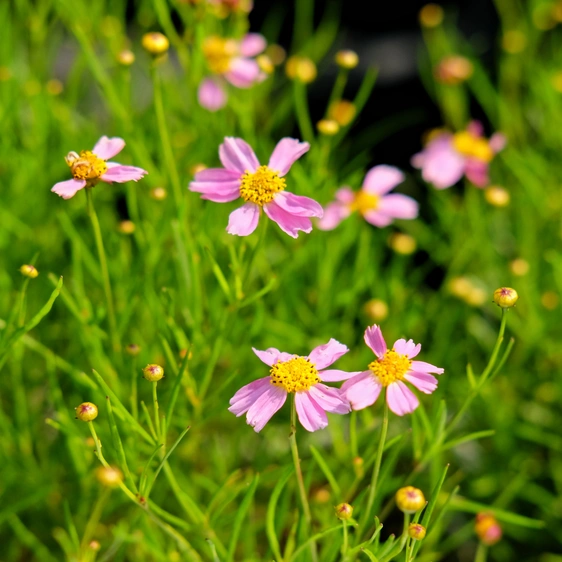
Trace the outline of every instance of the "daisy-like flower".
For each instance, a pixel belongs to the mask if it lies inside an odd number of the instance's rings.
[[[326,206],[323,218],[318,222],[318,227],[323,230],[332,230],[344,219],[357,210],[366,221],[378,227],[385,227],[392,223],[394,219],[415,219],[418,215],[418,203],[410,197],[400,194],[389,194],[390,191],[405,179],[404,174],[396,168],[385,165],[379,165],[369,170],[364,180],[362,189],[356,192],[348,187],[343,187],[336,192],[335,201]]]
[[[464,176],[477,187],[486,187],[489,183],[488,170],[489,164],[497,153],[505,147],[506,142],[505,135],[496,132],[489,140],[483,137],[483,125],[477,121],[471,121],[466,130],[454,134],[444,130],[436,130],[429,134],[429,141],[423,151],[413,156],[411,162],[414,167],[422,170],[422,176],[425,181],[432,184],[438,189],[445,189],[455,184]]]
[[[391,411],[400,416],[413,412],[419,405],[418,399],[403,381],[407,381],[423,393],[430,394],[437,388],[437,380],[431,373],[442,374],[445,370],[425,362],[413,360],[419,353],[421,349],[421,344],[416,344],[411,340],[398,339],[392,349],[388,349],[381,331],[377,324],[365,330],[365,341],[368,346],[375,354],[377,358],[368,365],[368,370],[362,372],[346,381],[342,386],[341,390],[350,402],[354,410],[360,410],[373,404],[377,399],[382,389],[386,388],[386,400]]]
[[[125,145],[125,141],[117,137],[110,138],[102,136],[91,151],[85,149],[79,153],[69,152],[65,158],[74,179],[56,183],[50,190],[65,199],[73,197],[82,188],[95,186],[100,180],[109,184],[113,182],[122,183],[133,180],[138,181],[148,172],[140,168],[106,161],[122,151]]]
[[[255,33],[247,33],[242,40],[227,39],[216,36],[210,36],[203,42],[203,51],[209,71],[213,76],[204,79],[199,86],[198,99],[201,106],[211,111],[216,111],[225,106],[227,99],[227,94],[225,88],[225,81],[238,88],[248,88],[266,77],[254,58],[265,50],[267,43],[262,35]]]
[[[296,411],[300,422],[306,430],[312,432],[326,427],[328,423],[326,412],[341,414],[349,413],[351,408],[349,403],[338,389],[325,386],[322,382],[342,381],[357,374],[336,370],[323,370],[349,351],[347,347],[331,338],[328,343],[317,347],[306,357],[294,355],[271,348],[264,351],[253,350],[260,360],[270,367],[270,375],[259,379],[241,388],[230,401],[230,411],[238,417],[245,413],[247,422],[258,433],[285,402],[288,393],[295,393]]]
[[[291,138],[283,138],[274,149],[267,166],[260,164],[252,148],[240,138],[227,137],[219,149],[219,156],[224,168],[206,169],[196,174],[189,186],[190,191],[202,193],[202,198],[219,203],[229,202],[241,198],[245,201],[244,205],[230,214],[227,232],[234,235],[247,236],[256,229],[262,209],[269,218],[278,224],[283,231],[294,238],[298,237],[298,231],[310,232],[313,228],[309,217],[322,217],[323,211],[321,205],[312,199],[285,191],[286,183],[284,177],[294,162],[309,150],[310,145]]]

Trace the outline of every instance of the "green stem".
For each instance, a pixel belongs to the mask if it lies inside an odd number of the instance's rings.
[[[348,535],[347,522],[346,520],[342,520],[343,528],[343,543],[341,551],[342,557],[342,562],[346,562],[347,558],[348,546]]]
[[[299,127],[303,140],[310,142],[314,141],[314,131],[309,111],[306,85],[296,78],[293,83],[294,87],[293,91],[294,95],[295,110]]]
[[[487,558],[488,549],[487,546],[482,543],[479,543],[475,556],[474,562],[486,562]]]
[[[408,513],[404,513],[404,522],[403,533],[401,539],[401,549],[399,550],[403,550],[409,537],[408,531],[410,522],[411,515]],[[407,556],[406,559],[407,561]]]
[[[507,309],[502,308],[502,314],[499,333],[491,356],[487,366],[486,367],[480,378],[478,387],[481,387],[488,377],[494,366],[496,362],[499,351],[504,338],[505,331],[507,319]]]
[[[93,201],[92,188],[86,187],[85,191],[87,199],[87,209],[91,222],[94,233],[95,241],[98,254],[107,306],[111,341],[114,352],[119,352],[121,347],[117,330],[117,326],[115,314],[113,297],[105,251],[99,221],[95,210]]]
[[[157,381],[155,381],[151,384],[153,384],[153,393],[152,391],[153,399],[154,412],[155,424],[155,428],[157,439],[159,440],[161,439],[160,420],[159,411],[159,407],[157,395]]]
[[[131,362],[132,379],[131,380],[131,410],[133,418],[138,422],[138,381],[137,362],[135,358]]]

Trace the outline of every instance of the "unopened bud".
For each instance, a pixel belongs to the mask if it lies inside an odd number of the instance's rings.
[[[125,349],[128,354],[132,356],[136,356],[140,353],[141,349],[142,348],[138,345],[133,343],[127,345]]]
[[[39,273],[33,265],[25,264],[20,267],[19,271],[25,276],[32,279],[36,278],[39,274]]]
[[[352,462],[353,462],[353,466],[354,470],[355,473],[358,478],[362,478],[364,474],[364,459],[361,457],[355,457]]]
[[[63,84],[60,80],[56,79],[52,79],[47,82],[46,86],[46,90],[49,95],[56,96],[62,93],[64,88]]]
[[[122,472],[118,468],[109,466],[110,467],[100,466],[96,471],[96,476],[99,482],[105,486],[110,487],[116,487],[122,482],[123,476]]]
[[[487,202],[491,205],[498,207],[504,207],[508,205],[510,201],[510,195],[508,191],[504,188],[499,186],[489,186],[485,191],[484,195]]]
[[[357,112],[355,105],[351,101],[345,100],[339,100],[332,103],[328,111],[328,117],[334,120],[341,126],[345,126],[349,124],[355,117]]]
[[[507,53],[512,54],[517,54],[521,52],[526,48],[527,42],[527,37],[522,31],[518,30],[507,30],[504,34],[502,40],[502,47]]]
[[[324,119],[317,122],[317,130],[322,134],[328,136],[332,136],[338,133],[339,129],[340,129],[339,125],[336,121],[328,119]]]
[[[370,319],[376,323],[382,322],[388,315],[388,305],[383,301],[379,299],[370,299],[364,306],[364,312]]]
[[[502,287],[497,289],[494,293],[493,299],[496,304],[502,308],[510,308],[514,306],[518,299],[518,295],[516,290],[512,288],[506,287]]]
[[[313,496],[314,501],[319,504],[324,504],[330,501],[331,497],[331,494],[329,489],[324,487],[322,487],[315,492]]]
[[[88,422],[94,420],[98,415],[98,407],[94,404],[90,402],[84,402],[75,408],[76,414],[76,418],[82,421]]]
[[[299,56],[292,56],[287,61],[285,68],[287,76],[293,80],[297,80],[306,84],[313,82],[317,75],[317,69],[315,64],[311,59]]]
[[[359,58],[356,52],[349,50],[341,50],[336,53],[335,60],[338,66],[345,69],[352,69],[356,67],[359,62]]]
[[[350,504],[346,503],[342,503],[334,507],[337,518],[343,521],[347,521],[347,520],[351,519],[353,512],[353,508]]]
[[[419,19],[422,26],[428,28],[433,28],[439,26],[442,22],[444,18],[444,12],[442,7],[438,5],[433,3],[429,3],[422,8],[419,13]]]
[[[148,364],[143,370],[143,374],[145,379],[151,382],[156,382],[162,379],[164,375],[164,369],[160,365],[154,364]]]
[[[416,523],[411,523],[408,529],[408,533],[411,538],[415,540],[422,540],[426,535],[426,528],[420,524]]]
[[[272,74],[274,71],[274,66],[269,56],[265,54],[262,54],[256,57],[256,61],[261,70],[267,74]]]
[[[136,228],[134,223],[130,220],[123,220],[125,221],[121,221],[118,225],[118,230],[120,233],[129,235],[134,233],[135,229]]]
[[[475,531],[481,542],[487,546],[491,546],[497,543],[502,537],[502,530],[499,524],[493,515],[488,513],[480,513],[476,515],[475,527]]]
[[[520,258],[515,258],[510,264],[510,269],[514,275],[519,276],[524,276],[529,272],[530,266],[528,262],[524,259]]]
[[[472,76],[474,68],[472,62],[463,56],[455,55],[451,55],[442,59],[434,69],[434,76],[438,82],[447,85],[457,85],[467,80]]]
[[[100,550],[101,546],[99,542],[96,540],[92,540],[91,542],[90,540],[89,547],[90,549],[96,552]]]
[[[399,489],[396,494],[395,498],[398,508],[405,513],[409,513],[411,514],[417,512],[425,506],[426,502],[423,492],[419,489],[412,486],[408,486]]]
[[[157,188],[153,188],[150,192],[150,197],[153,199],[157,201],[161,201],[165,200],[167,196],[167,192],[165,188],[161,187],[155,187]]]
[[[416,240],[411,236],[407,234],[397,232],[391,235],[389,239],[389,246],[397,253],[404,255],[409,255],[415,252],[417,245]]]
[[[132,65],[135,61],[135,56],[133,52],[130,50],[126,49],[121,51],[120,51],[117,56],[117,61],[123,66],[128,66]]]
[[[270,59],[273,65],[277,66],[281,64],[285,61],[286,57],[286,52],[284,48],[277,44],[270,44],[266,49],[265,53]]]
[[[145,50],[150,54],[154,56],[158,56],[162,55],[168,51],[169,47],[169,41],[166,36],[159,32],[151,32],[143,35],[142,40],[142,45]]]

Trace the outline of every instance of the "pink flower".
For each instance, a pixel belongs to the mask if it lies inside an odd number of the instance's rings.
[[[290,138],[283,138],[274,149],[267,166],[260,164],[252,148],[243,140],[239,138],[226,137],[224,143],[219,146],[219,156],[224,168],[207,169],[197,173],[194,180],[188,185],[191,191],[202,193],[202,198],[221,203],[228,202],[241,198],[245,201],[244,205],[230,214],[227,232],[234,235],[247,236],[256,229],[262,209],[269,218],[278,224],[283,231],[294,238],[298,237],[298,231],[310,232],[313,228],[309,217],[321,217],[323,213],[321,205],[310,198],[295,195],[285,191],[286,183],[284,177],[294,162],[309,150],[309,144]]]
[[[74,179],[56,183],[51,190],[63,198],[68,199],[74,196],[76,192],[85,187],[92,187],[100,181],[112,184],[112,182],[123,183],[131,180],[137,181],[143,177],[147,172],[141,168],[123,165],[113,162],[106,161],[120,152],[125,147],[125,141],[117,137],[110,138],[102,136],[91,151],[84,150],[79,153],[71,152],[65,157]]]
[[[445,371],[426,362],[412,360],[421,351],[421,344],[414,344],[413,340],[398,339],[392,349],[388,349],[380,329],[376,324],[365,331],[365,342],[375,354],[377,358],[368,365],[369,369],[348,380],[343,384],[342,389],[354,410],[360,410],[373,404],[377,399],[382,389],[386,387],[386,400],[391,411],[400,416],[414,411],[419,405],[418,399],[406,385],[403,381],[407,381],[423,393],[430,394],[437,388],[437,379],[430,373],[441,374]]]
[[[409,197],[401,194],[389,194],[390,191],[405,179],[404,174],[396,168],[385,165],[379,165],[369,170],[364,180],[362,189],[357,192],[352,191],[349,187],[344,187],[338,190],[335,195],[336,201],[328,204],[324,211],[324,216],[318,223],[318,227],[323,230],[332,230],[344,219],[348,217],[352,212],[357,211],[370,223],[381,228],[390,225],[395,218],[404,219],[415,219],[418,215],[418,203]]]
[[[328,423],[326,412],[341,414],[345,414],[351,411],[351,407],[339,390],[325,385],[320,381],[330,382],[344,380],[357,374],[334,370],[323,370],[349,351],[347,347],[331,338],[328,343],[315,348],[306,358],[270,348],[264,351],[253,350],[260,360],[270,367],[270,375],[255,381],[241,388],[230,401],[229,411],[238,416],[246,413],[247,422],[258,433],[285,402],[288,393],[295,393],[295,401],[298,418],[305,429],[311,432],[324,428]]]
[[[238,88],[247,88],[264,79],[265,75],[254,58],[265,49],[267,44],[265,39],[262,35],[255,33],[249,33],[240,41],[213,36],[207,38],[203,44],[203,51],[209,70],[215,78],[206,78],[201,82],[198,92],[198,100],[201,106],[211,111],[216,111],[225,106],[227,99],[227,94],[225,88],[225,81]]]
[[[483,128],[480,122],[472,121],[465,130],[454,134],[446,131],[434,131],[427,145],[423,151],[413,156],[411,162],[414,167],[422,170],[422,176],[425,181],[432,184],[438,189],[444,189],[450,187],[456,183],[465,175],[468,180],[478,187],[484,187],[489,184],[488,172],[489,164],[496,154],[504,148],[506,141],[505,136],[497,132],[488,140],[483,137]]]

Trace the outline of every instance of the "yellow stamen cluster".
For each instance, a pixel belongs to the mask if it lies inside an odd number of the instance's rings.
[[[223,74],[229,71],[232,58],[237,55],[238,49],[236,41],[232,39],[226,39],[215,36],[211,36],[206,39],[203,44],[203,52],[207,62],[210,71],[216,74]]]
[[[315,367],[307,358],[301,357],[297,357],[285,362],[279,362],[273,365],[270,370],[271,384],[285,389],[288,393],[292,393],[309,390],[313,386],[321,382],[321,380]]]
[[[254,203],[261,206],[273,200],[275,194],[284,190],[286,186],[286,182],[284,178],[280,178],[278,173],[264,165],[259,167],[254,173],[246,171],[241,179],[240,196],[246,201]]]
[[[453,138],[453,145],[456,150],[462,154],[485,162],[489,162],[493,159],[494,153],[490,146],[488,141],[484,138],[476,136],[467,131],[461,131],[463,132],[456,133]]]
[[[74,179],[81,180],[95,180],[101,177],[107,170],[107,166],[106,162],[98,157],[90,151],[83,150],[78,154],[75,152],[70,152],[65,158],[66,161],[71,170]]]
[[[377,208],[379,201],[379,196],[369,193],[364,190],[360,190],[362,191],[357,192],[354,201],[350,205],[351,211],[358,211],[362,214],[366,213]]]
[[[386,387],[394,382],[403,380],[404,376],[410,368],[411,364],[411,360],[405,355],[400,355],[393,349],[387,351],[383,357],[372,362],[368,367],[383,386]]]

